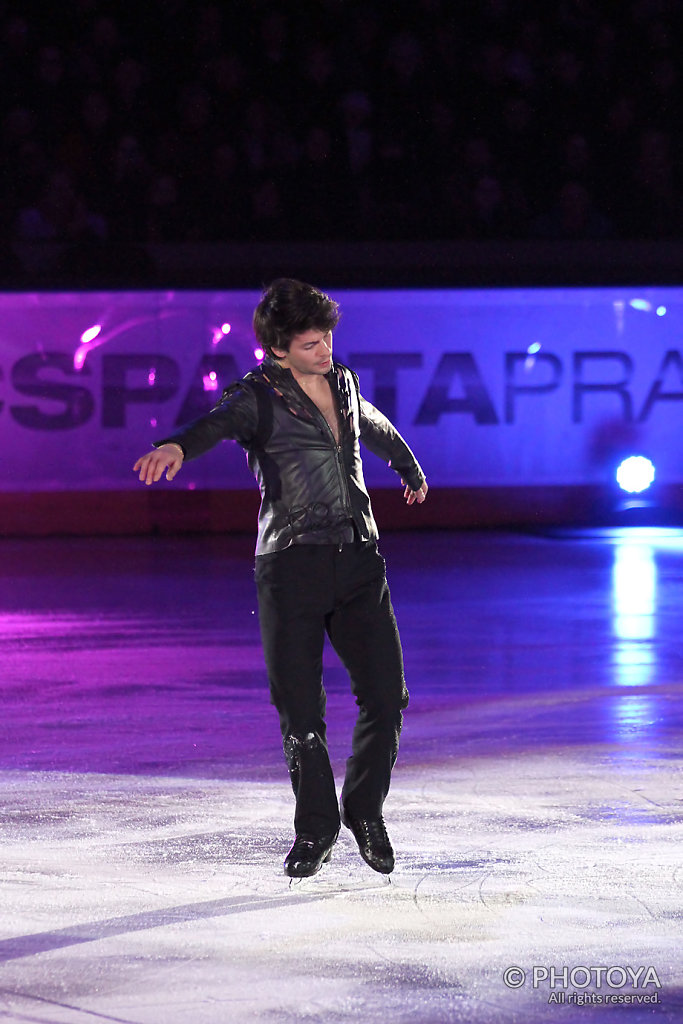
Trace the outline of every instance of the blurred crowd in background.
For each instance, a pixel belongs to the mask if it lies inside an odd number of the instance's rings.
[[[508,0],[379,2],[375,0],[316,0],[196,3],[185,0],[144,0],[140,3],[78,0],[55,4],[0,1],[0,227],[4,243],[84,239],[128,243],[300,240],[573,239],[657,239],[683,237],[681,89],[682,0],[551,0]]]

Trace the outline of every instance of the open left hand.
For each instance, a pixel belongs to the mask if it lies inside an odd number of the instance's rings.
[[[408,505],[412,505],[415,501],[420,504],[424,502],[428,491],[428,485],[425,479],[421,487],[416,491],[412,490],[402,479],[401,483],[405,485],[404,496]]]

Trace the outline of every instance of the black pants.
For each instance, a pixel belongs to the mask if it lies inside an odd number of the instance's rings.
[[[376,818],[381,814],[397,753],[403,710],[408,704],[400,642],[385,573],[385,563],[374,542],[358,542],[342,545],[297,545],[272,555],[257,557],[255,574],[258,592],[260,624],[272,702],[279,713],[284,749],[296,798],[294,825],[297,833],[332,834],[339,828],[339,812],[327,747],[325,720],[326,698],[322,680],[323,647],[326,632],[349,674],[359,711],[352,738],[352,753],[347,762],[341,800],[349,815],[359,818]]]

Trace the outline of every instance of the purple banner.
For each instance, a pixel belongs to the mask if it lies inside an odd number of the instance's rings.
[[[683,423],[683,361],[680,347],[683,289],[611,288],[436,291],[333,291],[344,312],[335,335],[335,356],[358,370],[364,395],[389,415],[415,451],[434,487],[602,483],[616,458],[631,451],[650,456],[663,483],[683,482],[679,437]],[[0,491],[125,489],[140,486],[130,467],[155,439],[210,408],[224,386],[256,363],[250,318],[259,293],[239,291],[33,294],[0,295],[0,419],[2,435]],[[229,442],[184,468],[172,487],[243,488],[251,483],[242,450]],[[393,476],[374,456],[366,454],[366,478],[372,486],[393,486]]]

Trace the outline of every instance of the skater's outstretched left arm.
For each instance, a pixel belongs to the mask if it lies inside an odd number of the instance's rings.
[[[428,487],[425,476],[414,454],[404,439],[388,418],[369,402],[359,395],[360,411],[360,439],[369,450],[386,461],[391,468],[400,475],[404,489],[404,496],[408,505],[415,503],[421,504],[426,498]]]

